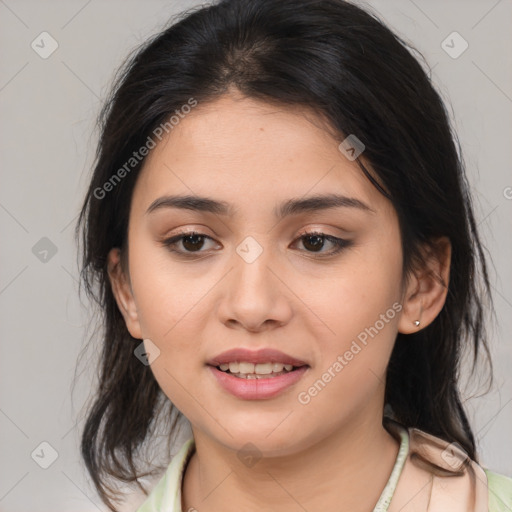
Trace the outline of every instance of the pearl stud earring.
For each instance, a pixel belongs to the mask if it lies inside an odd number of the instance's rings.
[[[419,320],[415,320],[417,321],[414,321],[414,324],[417,328],[420,324],[420,321]]]

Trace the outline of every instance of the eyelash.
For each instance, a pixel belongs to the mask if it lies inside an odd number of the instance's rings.
[[[300,235],[295,241],[302,240],[309,237],[317,236],[329,241],[334,244],[335,249],[326,254],[324,253],[316,253],[313,251],[305,251],[317,258],[324,258],[334,256],[346,248],[352,245],[352,241],[343,239],[317,231],[310,231]],[[176,235],[163,241],[162,244],[170,251],[186,258],[189,258],[196,254],[200,254],[207,251],[183,251],[175,249],[174,246],[186,237],[189,236],[198,236],[212,240],[214,239],[202,233],[195,231],[182,231]]]

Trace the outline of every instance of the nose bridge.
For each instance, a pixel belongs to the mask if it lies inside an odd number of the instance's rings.
[[[280,325],[286,322],[291,313],[291,309],[276,276],[275,266],[279,263],[272,259],[272,249],[267,247],[267,238],[261,236],[259,241],[253,236],[247,236],[235,248],[236,254],[233,255],[233,269],[231,277],[228,283],[229,289],[223,299],[220,311],[224,321],[239,323],[249,330],[256,330],[261,328],[271,320]]]
[[[275,278],[269,268],[272,264],[270,256],[272,251],[268,243],[268,237],[263,240],[264,236],[254,236],[248,235],[235,247],[236,256],[234,256],[235,272],[234,280],[238,285],[247,287],[254,290],[262,286],[266,288],[270,285],[269,279]]]

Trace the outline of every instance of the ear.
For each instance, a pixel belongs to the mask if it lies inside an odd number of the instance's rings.
[[[405,334],[416,332],[429,325],[437,316],[443,308],[448,290],[451,256],[451,243],[447,237],[440,237],[433,240],[433,247],[424,247],[425,262],[423,268],[417,269],[409,275],[402,302],[403,308],[398,325],[398,332]],[[419,325],[415,325],[416,321],[420,321]]]
[[[133,337],[139,339],[143,339],[137,310],[128,276],[123,271],[121,263],[121,254],[119,248],[112,248],[108,255],[108,273],[113,293],[119,309],[124,318],[128,330]]]

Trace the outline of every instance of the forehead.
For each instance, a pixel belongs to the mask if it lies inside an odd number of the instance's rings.
[[[238,209],[244,205],[263,208],[263,202],[276,203],[292,197],[331,193],[353,196],[377,208],[387,200],[372,186],[355,161],[349,161],[338,148],[341,141],[329,134],[321,117],[303,109],[278,106],[234,95],[227,95],[217,100],[203,105],[199,104],[179,121],[148,155],[136,184],[133,201],[139,209],[146,208],[159,196],[179,193],[212,196],[235,205]]]

